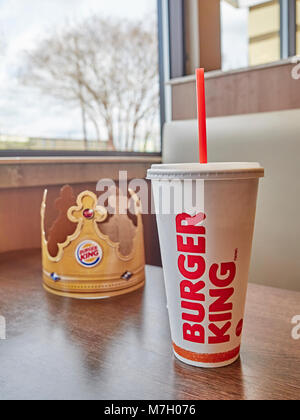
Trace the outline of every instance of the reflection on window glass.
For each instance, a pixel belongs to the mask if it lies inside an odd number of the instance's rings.
[[[126,151],[155,152],[160,151],[160,137],[156,5],[156,0],[52,0],[28,0],[24,1],[0,0],[0,149],[10,149]]]
[[[222,45],[222,66],[223,70],[227,70],[268,63],[279,60],[280,58],[280,7],[279,0],[221,0],[221,7]]]
[[[297,55],[300,55],[300,0],[297,0],[297,10],[296,14],[297,32]]]

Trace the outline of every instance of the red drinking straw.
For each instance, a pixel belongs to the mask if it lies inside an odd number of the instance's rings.
[[[204,69],[202,68],[196,70],[197,90],[198,117],[199,133],[199,139],[200,161],[201,164],[208,164],[207,149],[207,140],[206,117],[205,91]]]

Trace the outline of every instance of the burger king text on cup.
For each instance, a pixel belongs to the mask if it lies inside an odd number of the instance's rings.
[[[230,300],[234,294],[234,289],[232,285],[236,275],[236,266],[235,262],[223,262],[219,264],[212,264],[207,272],[206,251],[206,228],[200,224],[206,219],[205,213],[199,213],[195,216],[184,213],[176,216],[177,250],[179,254],[178,261],[178,270],[183,278],[180,284],[180,290],[182,314],[183,323],[182,327],[183,339],[189,342],[204,344],[222,344],[230,341],[230,336],[228,333],[231,327],[233,305]],[[214,300],[209,306],[205,304],[208,298],[203,291],[208,285],[209,281],[209,296]],[[208,328],[203,325],[205,318],[209,319]],[[206,279],[205,273],[209,273],[208,279]]]

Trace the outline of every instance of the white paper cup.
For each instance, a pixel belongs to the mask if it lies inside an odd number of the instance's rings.
[[[264,176],[264,169],[257,163],[216,163],[204,165],[199,164],[155,165],[148,172],[148,177],[152,182],[159,234],[164,273],[173,348],[176,357],[183,362],[198,367],[214,368],[229,365],[239,358],[253,235],[259,178]]]

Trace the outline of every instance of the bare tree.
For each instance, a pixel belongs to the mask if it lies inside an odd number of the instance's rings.
[[[159,97],[158,90],[158,64],[157,43],[155,25],[148,28],[140,22],[125,21],[105,19],[95,16],[79,24],[68,25],[63,32],[58,33],[41,42],[37,49],[26,53],[26,64],[20,73],[20,79],[25,85],[38,88],[43,94],[50,95],[71,106],[80,107],[82,118],[83,134],[87,148],[87,121],[93,125],[98,140],[106,138],[109,150],[119,149],[134,150],[137,146],[143,132],[149,130],[149,120],[153,125],[153,114],[157,115]],[[146,143],[151,135],[151,128],[148,137],[143,139]]]

